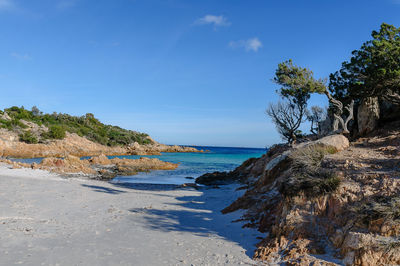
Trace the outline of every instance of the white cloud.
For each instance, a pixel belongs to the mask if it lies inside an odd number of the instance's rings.
[[[30,55],[26,54],[22,54],[14,52],[13,53],[9,54],[13,57],[19,60],[25,60],[23,61],[30,60],[33,58]]]
[[[206,25],[210,24],[216,26],[214,27],[221,26],[228,26],[231,24],[227,19],[227,18],[221,15],[222,16],[209,15],[207,15],[195,21],[195,24],[200,25]]]
[[[13,7],[13,2],[10,0],[0,0],[0,10],[3,9],[8,9]]]
[[[248,40],[231,41],[229,44],[230,47],[235,49],[238,48],[243,48],[247,51],[252,51],[257,52],[263,46],[261,41],[256,37],[255,38],[247,39]]]

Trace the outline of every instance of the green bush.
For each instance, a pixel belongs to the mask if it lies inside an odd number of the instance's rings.
[[[11,121],[9,121],[1,119],[0,121],[2,129],[3,128],[5,128],[9,130],[12,130],[13,126],[12,127]]]
[[[58,125],[54,125],[49,127],[49,131],[45,134],[47,137],[47,138],[56,139],[61,139],[65,138],[66,133],[64,128],[62,126]]]
[[[21,119],[35,123],[40,126],[43,125],[49,128],[49,132],[41,134],[43,139],[61,139],[65,137],[65,132],[75,133],[92,141],[105,145],[111,146],[124,145],[128,145],[134,142],[138,142],[140,144],[151,144],[147,134],[120,128],[120,127],[103,124],[90,113],[79,117],[61,113],[43,114],[36,108],[32,108],[33,112],[25,109],[26,108],[13,106],[4,110],[11,116],[12,121],[0,120],[0,127],[10,130],[27,127],[20,121]]]
[[[22,141],[29,144],[34,144],[38,143],[38,139],[30,132],[32,131],[25,131],[25,132],[19,135],[20,141]]]

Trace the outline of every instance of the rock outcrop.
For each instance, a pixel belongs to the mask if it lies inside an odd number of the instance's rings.
[[[308,146],[318,144],[333,147],[337,151],[341,151],[349,147],[349,141],[345,136],[338,134],[336,135],[332,135],[310,142],[304,142],[294,146],[292,150],[289,150],[289,145],[275,145],[269,149],[268,153],[259,158],[251,158],[247,160],[241,165],[234,170],[229,172],[219,172],[207,173],[197,178],[196,179],[196,183],[204,185],[223,185],[237,182],[249,184],[253,182],[265,172],[270,170],[284,160],[290,155],[291,151],[307,147]]]
[[[334,135],[330,135],[314,141],[301,143],[293,148],[297,149],[311,145],[320,144],[333,147],[338,151],[342,151],[348,148],[350,144],[348,139],[344,136],[340,134],[336,134]]]
[[[367,138],[357,140],[349,147],[341,137],[331,136],[335,141],[322,140],[291,149],[272,149],[263,159],[265,166],[263,173],[259,176],[256,182],[252,183],[243,196],[224,209],[223,214],[244,208],[245,214],[242,218],[248,221],[247,227],[256,227],[260,231],[266,233],[266,237],[258,245],[254,258],[269,263],[277,262],[292,265],[396,265],[400,264],[400,217],[399,213],[400,199],[399,165],[400,161],[400,130],[396,129]]]
[[[261,158],[251,158],[245,161],[242,165],[238,167],[234,170],[229,172],[218,172],[208,173],[196,178],[195,182],[198,184],[206,185],[210,186],[215,185],[224,185],[236,182],[246,183],[250,182],[257,177],[262,173],[265,166],[265,155]]]
[[[61,140],[54,140],[47,143],[29,144],[19,141],[19,137],[17,133],[4,129],[0,129],[0,156],[6,157],[25,158],[50,157],[65,157],[69,155],[80,157],[102,155],[100,154],[113,155],[150,155],[161,154],[161,152],[201,152],[193,147],[172,146],[161,144],[154,141],[153,143],[145,145],[141,145],[137,143],[127,146],[118,146],[110,147],[93,142],[76,134],[66,133],[66,137]]]
[[[358,131],[360,136],[365,135],[371,132],[377,127],[379,118],[380,118],[380,111],[379,102],[377,97],[367,97],[362,100],[358,108],[357,120],[358,122]]]
[[[15,168],[28,167],[35,169],[39,169],[46,170],[67,176],[71,175],[85,177],[93,179],[109,180],[119,175],[123,176],[130,175],[134,175],[140,172],[146,172],[152,170],[173,170],[177,168],[178,164],[162,161],[156,158],[149,158],[143,157],[139,159],[128,159],[114,158],[110,159],[106,156],[104,154],[86,159],[81,159],[75,156],[69,155],[64,158],[60,158],[52,157],[44,158],[40,164],[33,163],[31,164],[13,162],[9,160],[0,160],[3,162],[10,164]]]

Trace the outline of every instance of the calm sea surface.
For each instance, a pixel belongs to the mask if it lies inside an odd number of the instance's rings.
[[[145,183],[160,184],[176,184],[191,183],[195,181],[185,177],[191,177],[196,178],[203,174],[218,171],[229,171],[234,169],[248,159],[252,157],[261,157],[266,151],[266,149],[246,148],[216,147],[193,146],[198,149],[209,150],[209,152],[203,153],[163,153],[162,155],[146,156],[115,156],[121,158],[134,158],[147,157],[158,158],[161,160],[180,164],[176,170],[162,170],[152,171],[149,173],[143,173],[133,176],[116,177],[113,181],[117,182]]]
[[[209,150],[209,152],[203,153],[164,153],[160,155],[142,156],[144,155],[111,156],[108,158],[115,158],[113,157],[136,159],[142,157],[159,158],[161,160],[180,164],[176,170],[162,170],[152,171],[148,173],[140,173],[134,176],[125,176],[117,177],[112,181],[117,182],[142,183],[161,184],[176,184],[191,183],[195,181],[192,179],[188,179],[185,177],[191,177],[195,178],[203,174],[218,171],[229,171],[234,169],[246,160],[252,157],[261,157],[266,151],[266,149],[248,148],[214,147],[198,146],[193,146],[198,149]],[[36,162],[38,163],[42,160],[39,158],[30,159],[18,160],[29,163]]]

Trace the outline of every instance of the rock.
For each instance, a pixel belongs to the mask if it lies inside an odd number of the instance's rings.
[[[377,97],[367,97],[362,100],[361,103],[358,108],[357,121],[358,119],[358,131],[360,135],[364,135],[369,133],[373,131],[376,127],[379,119],[380,117],[380,113],[379,102]]]
[[[39,168],[38,164],[34,162],[34,163],[31,164],[31,169],[38,169]]]
[[[94,156],[89,159],[89,162],[96,165],[107,165],[112,164],[111,160],[109,159],[108,158],[106,155],[102,154],[98,156]]]
[[[69,155],[63,159],[51,157],[49,158],[44,158],[39,165],[40,169],[49,170],[53,172],[65,174],[66,173],[79,173],[91,175],[95,175],[98,173],[90,165],[89,160],[82,160],[78,157]]]
[[[109,169],[102,169],[100,170],[99,171],[99,176],[100,178],[98,179],[105,180],[110,180],[116,177],[118,175],[115,172]]]
[[[194,177],[193,177],[187,176],[189,177],[185,177],[185,179],[194,179]]]
[[[265,167],[265,172],[268,171],[272,170],[277,165],[288,157],[290,153],[290,151],[286,151],[281,154],[277,156],[268,162],[268,163]]]
[[[61,140],[49,140],[44,143],[33,144],[29,144],[19,141],[19,132],[10,131],[4,128],[0,128],[0,155],[18,158],[56,157],[63,157],[67,154],[79,157],[109,155],[125,155],[129,154],[146,155],[152,155],[161,154],[161,152],[201,152],[196,149],[191,147],[173,146],[166,145],[155,142],[150,144],[142,145],[135,143],[125,147],[121,146],[114,146],[112,147],[99,144],[73,133],[66,132],[66,137]],[[42,126],[40,127],[33,123],[21,120],[35,136],[39,136],[41,132],[44,132],[48,129]],[[106,158],[103,157],[98,160],[103,160]]]
[[[233,177],[229,172],[220,172],[216,171],[218,172],[208,173],[203,175],[197,178],[196,178],[195,182],[199,184],[210,186],[213,185],[224,185],[232,183],[237,181],[237,178]]]
[[[220,172],[208,173],[196,178],[196,183],[205,185],[209,186],[218,185],[225,185],[238,182],[248,184],[254,182],[257,178],[263,174],[265,166],[267,162],[268,156],[264,155],[260,158],[251,158],[242,163],[242,164],[232,171],[228,172]]]
[[[8,121],[9,121],[13,120],[11,118],[7,113],[7,112],[2,113],[4,114],[0,114],[0,119]]]
[[[335,148],[336,148],[337,151],[342,151],[348,148],[350,143],[349,144],[349,140],[344,136],[339,134],[335,135],[333,135],[327,136],[318,140],[311,142],[308,143],[308,145],[313,144],[322,144],[327,146],[331,146]]]
[[[185,183],[180,186],[180,187],[184,188],[191,187],[192,188],[196,188],[196,189],[200,187],[196,184],[194,183]]]

